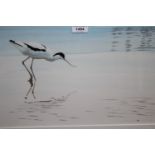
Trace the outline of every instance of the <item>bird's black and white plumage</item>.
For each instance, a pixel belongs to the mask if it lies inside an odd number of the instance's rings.
[[[22,54],[26,56],[30,56],[33,59],[44,59],[50,61],[55,60],[53,56],[51,56],[47,50],[46,46],[42,44],[36,43],[25,42],[10,40],[10,43],[16,47]]]
[[[23,55],[28,56],[22,62],[23,65],[30,76],[30,79],[27,81],[29,81],[31,86],[26,96],[27,99],[27,97],[31,90],[32,90],[33,97],[34,95],[35,82],[33,82],[33,80],[36,81],[36,79],[35,75],[33,71],[33,63],[35,59],[44,59],[52,62],[58,60],[63,60],[73,67],[76,67],[66,60],[65,55],[63,52],[56,52],[52,54],[48,51],[52,51],[45,46],[45,45],[37,43],[24,42],[20,41],[10,40],[8,41],[19,50]],[[32,59],[30,68],[29,70],[25,63],[30,58]]]
[[[65,58],[65,54],[62,52],[56,52],[52,54],[48,51],[52,51],[45,46],[45,45],[37,43],[24,42],[20,41],[10,40],[8,41],[17,48],[23,55],[31,57],[33,59],[44,59],[48,61],[53,61],[61,59],[65,61],[69,64],[74,67],[74,65],[73,65],[66,60]]]

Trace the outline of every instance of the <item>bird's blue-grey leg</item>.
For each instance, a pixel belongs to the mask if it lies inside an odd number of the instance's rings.
[[[33,65],[34,59],[32,59],[31,66],[30,65],[31,72],[33,76],[34,80],[32,91],[32,94],[35,99],[36,97],[35,96],[34,89],[35,91],[36,80],[35,73],[34,75],[33,69]]]
[[[29,74],[30,75],[30,79],[28,81],[30,82],[31,88],[33,85],[33,77],[31,73],[25,64],[25,62],[31,57],[28,57],[22,61],[22,63],[26,70]]]
[[[32,91],[33,98],[35,98],[34,92],[35,82],[33,82],[33,76],[31,72],[29,70],[25,64],[25,60],[26,61],[31,57],[27,57],[26,59],[22,61],[22,63],[26,70],[29,74],[30,75],[30,79],[28,80],[30,84],[30,88],[28,90],[25,97],[26,100],[28,96],[31,91]]]
[[[34,99],[36,98],[35,95],[35,91],[34,93],[36,82],[37,81],[34,81],[32,89],[32,94]]]
[[[33,76],[36,82],[36,78],[35,75],[33,71],[33,64],[34,60],[33,58],[31,64],[30,68]]]

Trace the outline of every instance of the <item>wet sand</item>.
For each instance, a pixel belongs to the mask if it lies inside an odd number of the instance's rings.
[[[25,100],[25,96],[30,86],[27,81],[29,77],[21,63],[24,58],[23,56],[4,56],[0,57],[0,128],[55,128],[60,127],[64,128],[73,127],[77,128],[80,127],[85,128],[89,127],[93,128],[119,127],[119,125],[124,125],[128,128],[135,125],[142,127],[146,126],[150,127],[154,127],[155,121],[155,72],[154,68],[155,64],[155,53],[147,52],[132,52],[126,53],[116,52],[108,52],[110,53],[84,54],[76,54],[68,55],[68,60],[77,66],[77,68],[73,68],[69,66],[64,61],[59,61],[52,63],[41,60],[36,60],[34,63],[34,71],[37,78],[35,90],[34,93],[37,99],[34,99],[31,92]]]

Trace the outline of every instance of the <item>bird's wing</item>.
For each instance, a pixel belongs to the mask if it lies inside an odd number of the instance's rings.
[[[31,42],[23,42],[24,45],[28,47],[26,48],[30,48],[28,49],[35,51],[39,51],[46,52],[47,49],[45,45],[37,43],[31,43],[33,42],[29,43]]]
[[[45,45],[37,43],[28,42],[24,42],[12,40],[10,40],[10,44],[11,43],[17,47],[18,48],[22,50],[27,50],[28,49],[34,51],[40,51],[45,52],[47,48],[46,47]]]
[[[10,43],[11,43],[16,46],[19,47],[25,47],[24,43],[20,41],[10,40],[9,39]]]

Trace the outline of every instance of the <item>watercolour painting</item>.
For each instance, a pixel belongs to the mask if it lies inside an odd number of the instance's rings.
[[[65,26],[44,26],[40,27],[34,26],[1,26],[0,29],[0,128],[155,128],[155,34],[155,27],[149,27],[139,26],[135,27],[129,26],[83,26],[79,27]]]

